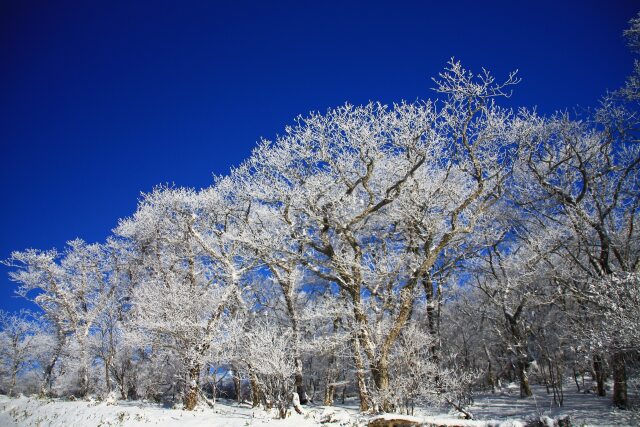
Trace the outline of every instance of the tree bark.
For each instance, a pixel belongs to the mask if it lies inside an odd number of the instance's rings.
[[[105,374],[105,381],[107,392],[107,394],[110,393],[112,388],[110,374],[111,356],[108,356],[105,360],[105,368],[104,366]]]
[[[13,396],[14,394],[14,390],[16,386],[16,381],[17,373],[19,368],[19,364],[18,363],[14,363],[12,367],[11,376],[11,383],[9,391],[9,396]]]
[[[198,400],[199,391],[200,373],[200,364],[194,364],[189,370],[187,389],[185,396],[184,403],[184,410],[193,410],[197,404]]]
[[[337,381],[339,374],[337,364],[337,358],[334,350],[331,350],[331,353],[329,357],[328,366],[326,371],[325,386],[325,390],[323,402],[325,406],[332,406],[334,402],[336,389],[335,382]],[[336,317],[333,322],[333,332],[337,333],[341,324],[341,317]]]
[[[238,403],[242,403],[242,388],[241,379],[240,375],[236,366],[232,366],[233,374],[233,379],[236,396],[236,400]]]
[[[301,404],[305,404],[308,402],[308,398],[305,387],[303,373],[303,364],[299,349],[299,329],[297,313],[296,312],[292,293],[294,288],[294,284],[286,281],[279,280],[284,296],[288,314],[291,322],[292,330],[292,341],[294,346],[293,351],[294,355],[295,377],[295,385]],[[276,277],[280,277],[276,273]],[[289,277],[292,275],[289,272]]]
[[[493,371],[492,366],[492,362],[488,347],[487,346],[485,342],[483,345],[485,354],[487,359],[488,366],[487,369],[487,380],[490,386],[491,386],[492,394],[494,394],[496,390],[496,382]]]
[[[360,402],[360,412],[367,412],[371,407],[371,398],[366,385],[365,374],[365,370],[360,349],[360,342],[358,337],[354,336],[352,339],[353,352],[356,371],[355,373]]]
[[[323,401],[323,405],[326,406],[333,406],[335,395],[335,387],[336,386],[331,383],[327,383],[325,387],[325,391]]]
[[[385,412],[392,412],[392,405],[387,398],[386,394],[389,389],[389,364],[386,355],[382,355],[371,367],[372,375],[376,388],[382,396],[382,401],[380,402],[380,409]]]
[[[623,409],[627,409],[628,405],[627,392],[627,378],[624,353],[617,351],[612,356],[612,370],[614,383],[613,388],[613,405],[618,408]]]
[[[301,404],[306,404],[308,401],[308,395],[307,397],[302,370],[302,359],[297,355],[294,359],[295,373],[295,383],[296,391],[299,397]]]
[[[596,353],[593,357],[593,366],[594,374],[597,386],[597,394],[602,397],[606,395],[605,385],[605,381],[606,377],[604,369],[604,362],[600,354]]]
[[[329,358],[325,381],[325,390],[324,394],[323,403],[326,406],[332,406],[334,402],[335,394],[335,383],[337,375],[336,368],[335,369],[336,362],[336,358],[333,352]]]
[[[86,341],[82,338],[80,345],[82,349],[80,353],[81,360],[80,375],[80,396],[84,397],[88,394],[89,390],[89,369],[88,352],[86,346]]]
[[[251,390],[252,402],[252,407],[258,407],[261,403],[263,399],[263,394],[261,389],[259,383],[257,376],[254,370],[249,366],[249,373]]]
[[[440,312],[439,307],[441,303],[441,292],[434,292],[433,282],[428,275],[423,280],[423,286],[425,291],[426,301],[426,309],[428,330],[434,340],[432,346],[430,346],[430,351],[435,364],[439,362],[440,345],[439,322],[440,324],[439,316]]]
[[[47,396],[50,392],[52,387],[53,379],[53,371],[57,362],[63,346],[65,341],[64,340],[64,336],[60,331],[58,334],[58,341],[55,347],[54,352],[47,366],[45,367],[43,379],[41,385],[40,396]]]
[[[520,358],[517,363],[517,367],[518,371],[520,386],[520,398],[532,397],[532,392],[529,381],[527,372],[529,365],[528,361],[522,358]]]

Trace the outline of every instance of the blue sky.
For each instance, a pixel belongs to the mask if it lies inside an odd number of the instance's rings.
[[[297,115],[342,104],[433,97],[431,80],[453,55],[471,69],[487,68],[500,76],[517,67],[523,80],[510,101],[513,105],[537,106],[541,112],[591,105],[608,89],[618,88],[632,69],[632,59],[621,33],[640,8],[636,1],[437,2],[421,1],[314,2],[114,1],[54,1],[8,0],[0,2],[0,175],[0,258],[6,259],[13,249],[64,247],[65,241],[79,237],[91,242],[104,240],[119,218],[133,214],[139,195],[164,182],[193,187],[208,186],[213,174],[223,174],[246,158],[259,137],[274,137]],[[14,286],[8,279],[6,267],[0,267],[0,309],[17,309],[25,304],[12,297]]]

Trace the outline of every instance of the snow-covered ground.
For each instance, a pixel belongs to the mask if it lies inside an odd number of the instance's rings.
[[[564,391],[564,398],[563,407],[559,408],[553,404],[553,394],[547,394],[543,386],[536,386],[532,388],[534,396],[528,399],[519,399],[519,388],[515,386],[494,394],[485,394],[475,397],[475,403],[470,409],[475,419],[492,419],[497,420],[514,419],[527,419],[538,416],[547,416],[555,418],[565,415],[569,415],[574,426],[590,425],[595,426],[640,426],[640,412],[618,410],[612,407],[610,395],[606,397],[600,397],[593,393],[586,393],[577,392],[574,386],[567,385]]]
[[[193,427],[200,426],[225,426],[234,427],[269,424],[282,427],[309,426],[317,425],[313,419],[294,414],[284,420],[273,420],[266,412],[228,403],[217,403],[215,409],[199,408],[193,411],[167,408],[157,404],[137,401],[120,401],[115,405],[94,401],[77,401],[43,400],[25,397],[15,398],[0,396],[0,426],[58,426],[62,427],[119,426],[140,426],[144,425]]]
[[[114,404],[98,401],[69,401],[28,397],[11,398],[0,395],[0,426],[58,426],[62,427],[121,426],[172,426],[179,425],[185,427],[214,426],[242,427],[251,426],[293,427],[328,426],[365,426],[369,418],[358,415],[356,405],[332,408],[320,407],[307,407],[305,416],[293,413],[284,420],[277,420],[265,411],[227,401],[219,401],[214,408],[202,407],[194,411],[167,408],[154,403],[121,401]],[[640,416],[638,412],[612,410],[609,398],[600,398],[592,394],[582,394],[569,389],[565,393],[565,406],[561,408],[552,408],[552,398],[540,388],[535,388],[535,397],[531,399],[519,399],[515,393],[506,392],[479,396],[471,409],[476,421],[463,421],[441,410],[420,410],[415,413],[420,420],[438,425],[499,426],[504,427],[521,426],[521,422],[529,417],[570,415],[574,426],[629,426],[640,425]]]

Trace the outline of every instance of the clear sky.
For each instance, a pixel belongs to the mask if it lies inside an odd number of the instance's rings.
[[[537,106],[541,112],[591,105],[608,89],[618,88],[632,69],[632,59],[621,33],[640,8],[638,1],[404,1],[224,1],[55,1],[1,0],[0,5],[0,258],[5,259],[14,249],[63,247],[65,242],[78,236],[90,242],[104,240],[119,218],[133,214],[139,195],[162,183],[201,188],[211,183],[213,174],[223,174],[246,158],[259,137],[274,137],[297,115],[349,102],[357,104],[378,100],[389,103],[400,100],[433,97],[431,80],[453,55],[469,68],[479,70],[483,66],[500,76],[517,67],[523,80],[510,102],[516,105]],[[6,267],[0,267],[0,309],[15,309],[25,304],[12,297],[14,286],[8,279]]]

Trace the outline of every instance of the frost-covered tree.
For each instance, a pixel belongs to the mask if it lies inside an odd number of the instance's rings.
[[[200,192],[181,189],[158,189],[145,196],[133,218],[122,221],[116,231],[118,235],[131,241],[140,256],[139,268],[136,273],[132,296],[134,324],[141,342],[177,354],[181,366],[178,370],[185,379],[184,405],[188,409],[193,409],[198,401],[201,373],[205,367],[209,349],[217,331],[220,319],[237,294],[244,272],[253,265],[236,238],[234,215],[239,211],[229,203],[223,184]]]
[[[253,319],[247,319],[251,324],[244,327],[243,343],[241,350],[244,354],[243,359],[249,364],[255,387],[259,388],[261,397],[266,408],[277,408],[279,418],[285,418],[287,409],[291,403],[296,368],[294,359],[295,355],[291,351],[291,344],[292,334],[290,329],[277,326],[269,321],[257,316]]]
[[[440,105],[429,101],[397,104],[390,108],[376,103],[361,107],[347,106],[298,120],[298,125],[286,129],[286,134],[272,142],[264,141],[236,174],[251,182],[256,202],[274,207],[289,225],[290,239],[296,240],[301,250],[290,252],[304,268],[321,278],[340,287],[349,298],[357,333],[357,344],[367,357],[375,388],[384,394],[390,386],[389,369],[391,351],[410,315],[424,281],[432,282],[439,268],[447,264],[448,252],[470,251],[468,238],[486,224],[510,170],[511,159],[517,148],[511,125],[512,113],[496,106],[492,99],[505,94],[505,88],[517,81],[513,74],[504,84],[497,84],[488,73],[475,77],[455,62],[437,81],[437,89],[448,97]],[[387,408],[386,402],[376,402]]]
[[[1,389],[9,395],[14,395],[16,389],[18,376],[36,368],[39,361],[38,356],[42,353],[44,345],[48,344],[45,336],[46,328],[38,314],[28,310],[22,310],[17,313],[11,313],[0,310],[0,373],[2,382]]]
[[[165,400],[193,410],[204,393],[216,394],[221,377],[232,377],[238,402],[249,385],[252,402],[285,416],[291,404],[321,397],[326,406],[334,403],[337,393],[359,397],[361,411],[412,411],[414,406],[447,403],[466,414],[472,389],[489,388],[495,391],[503,380],[518,381],[522,398],[531,394],[531,383],[543,383],[561,406],[563,379],[570,370],[591,370],[602,394],[607,373],[613,373],[615,405],[626,407],[627,360],[638,353],[638,303],[640,175],[636,75],[622,89],[606,96],[598,109],[578,117],[563,113],[545,116],[523,109],[515,111],[498,106],[518,79],[513,73],[501,84],[485,71],[475,75],[453,60],[434,83],[441,100],[343,106],[299,118],[273,141],[263,140],[244,163],[203,190],[160,187],[143,196],[134,215],[121,221],[104,244],[72,240],[63,252],[30,250],[13,253],[8,262],[20,294],[36,303],[48,328],[38,333],[25,315],[3,316],[3,377],[10,393],[18,389],[23,370],[42,370],[42,391],[70,395],[119,392],[120,397]],[[627,32],[632,48],[638,49],[637,18]],[[31,353],[36,336],[52,344]]]
[[[290,345],[296,369],[295,378],[295,385],[302,404],[308,403],[304,381],[302,356],[300,348],[301,334],[300,303],[299,298],[302,286],[307,280],[303,266],[300,261],[302,254],[303,246],[296,236],[301,230],[293,224],[289,215],[290,200],[285,199],[278,205],[261,198],[255,187],[256,176],[244,176],[237,174],[233,182],[236,203],[242,200],[247,209],[241,229],[242,242],[262,266],[264,271],[260,271],[260,277],[271,281],[279,288],[283,303],[283,310],[290,326],[291,336]],[[261,203],[255,203],[256,199]]]
[[[526,174],[519,202],[540,225],[550,224],[563,230],[548,248],[561,255],[566,262],[559,263],[552,277],[583,304],[595,309],[592,303],[598,299],[590,292],[589,285],[595,281],[605,282],[610,275],[637,271],[640,258],[637,232],[640,174],[640,147],[636,141],[635,131],[636,119],[621,106],[615,107],[605,99],[605,105],[597,113],[596,122],[573,122],[565,115],[547,119],[532,116],[527,119],[532,124],[529,137],[531,144],[526,162]],[[627,405],[615,397],[623,385],[623,371],[614,372],[614,399],[620,407]],[[612,353],[614,359],[623,355]],[[600,356],[596,354],[596,367]],[[613,366],[622,366],[614,361]]]
[[[56,343],[49,362],[45,365],[42,392],[45,393],[51,387],[53,370],[63,352],[73,347],[74,351],[66,354],[78,359],[78,363],[73,363],[77,380],[77,394],[86,395],[89,391],[90,357],[88,340],[96,321],[115,294],[115,290],[120,283],[118,275],[112,274],[111,259],[107,256],[110,244],[88,244],[79,239],[69,242],[66,250],[62,254],[54,250],[47,251],[29,250],[21,252],[14,252],[7,263],[18,270],[10,273],[11,279],[19,283],[18,294],[33,301],[42,311],[54,330]]]

